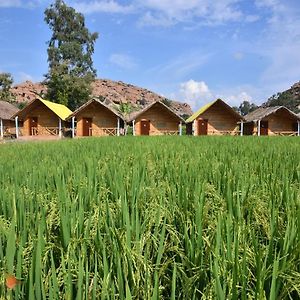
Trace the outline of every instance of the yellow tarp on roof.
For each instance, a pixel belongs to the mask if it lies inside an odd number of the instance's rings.
[[[207,104],[202,107],[190,117],[186,120],[186,123],[189,123],[194,121],[197,117],[203,113],[209,108],[216,102],[220,99],[218,99],[214,101]]]
[[[56,103],[51,102],[46,100],[40,99],[39,100],[44,104],[60,118],[63,120],[66,120],[68,116],[72,114],[72,111],[64,105]]]

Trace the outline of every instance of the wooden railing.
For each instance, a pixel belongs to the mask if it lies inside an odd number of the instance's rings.
[[[117,128],[100,128],[96,129],[90,128],[89,131],[89,135],[92,136],[116,136],[117,134]]]
[[[177,135],[180,133],[177,131],[164,130],[163,132],[162,130],[163,135]]]
[[[237,130],[232,130],[234,131],[230,130],[210,130],[206,133],[209,135],[234,135],[232,136],[240,135],[241,132]]]
[[[297,136],[298,134],[298,132],[296,131],[273,131],[273,134],[281,136]]]
[[[31,130],[31,135],[35,136],[36,135],[59,135],[59,128],[57,127],[32,127]]]
[[[149,134],[152,135],[178,135],[179,133],[178,131],[166,130],[161,130],[157,131],[150,131]]]

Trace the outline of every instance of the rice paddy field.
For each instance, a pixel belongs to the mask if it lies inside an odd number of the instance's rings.
[[[148,138],[121,137],[26,143],[11,143],[0,145],[0,299],[205,299],[300,299],[300,139],[280,137],[154,137]],[[11,290],[7,286],[7,276],[14,276],[19,280]]]

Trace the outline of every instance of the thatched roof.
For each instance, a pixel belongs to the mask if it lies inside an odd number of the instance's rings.
[[[216,100],[207,104],[202,107],[197,111],[190,117],[186,120],[186,123],[190,123],[192,122],[202,114],[204,113],[210,108],[214,105],[218,104],[221,105],[227,109],[227,111],[231,113],[236,119],[241,120],[244,118],[225,102],[221,99],[216,99]]]
[[[13,115],[19,111],[15,106],[10,103],[4,101],[0,101],[0,119],[7,120],[8,120],[12,119]]]
[[[73,117],[76,117],[77,114],[85,108],[89,106],[89,105],[93,103],[97,103],[102,106],[109,110],[110,111],[118,117],[123,120],[125,120],[123,116],[112,108],[104,103],[96,99],[91,99],[76,110],[66,119],[69,120]]]
[[[21,118],[24,118],[32,108],[36,102],[39,102],[43,104],[47,107],[62,120],[66,120],[66,119],[72,112],[71,110],[64,105],[45,100],[44,100],[40,98],[36,98],[30,102],[21,110],[16,113],[15,113],[13,117],[18,116]]]
[[[298,120],[300,119],[299,116],[298,116],[287,108],[283,106],[276,106],[272,107],[261,107],[252,112],[248,114],[244,117],[246,123],[247,122],[253,122],[264,119],[266,117],[277,112],[282,111],[286,112],[292,119]]]
[[[180,116],[173,110],[162,102],[160,101],[155,101],[147,106],[143,109],[142,110],[131,113],[126,119],[129,124],[131,122],[143,114],[147,111],[152,107],[155,105],[159,105],[165,109],[180,121],[181,121],[184,123],[185,123],[184,119]]]

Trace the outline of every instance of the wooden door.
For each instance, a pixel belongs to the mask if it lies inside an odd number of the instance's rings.
[[[208,120],[204,119],[199,119],[198,122],[198,135],[207,135],[208,127]]]
[[[260,128],[260,135],[268,135],[268,121],[261,121]]]
[[[92,118],[83,118],[82,120],[83,124],[82,129],[83,129],[82,134],[82,136],[92,136]]]
[[[29,135],[37,135],[38,133],[37,129],[38,127],[38,118],[36,117],[30,117],[29,120]]]
[[[142,120],[141,123],[141,135],[149,135],[150,129],[150,121],[148,120]]]

